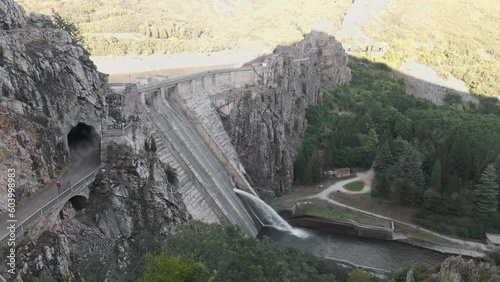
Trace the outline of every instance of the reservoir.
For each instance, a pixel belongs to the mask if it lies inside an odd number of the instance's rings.
[[[353,264],[360,266],[390,271],[416,264],[422,265],[428,267],[437,267],[448,255],[398,242],[363,238],[339,234],[334,234],[308,229],[301,229],[310,235],[306,238],[301,238],[293,235],[289,232],[284,231],[268,226],[264,226],[257,237],[267,236],[280,245],[287,247],[292,247],[311,252],[318,256],[347,261]]]

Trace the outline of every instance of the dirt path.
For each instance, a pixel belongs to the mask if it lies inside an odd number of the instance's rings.
[[[339,192],[351,194],[360,194],[367,193],[371,191],[371,185],[375,175],[374,171],[375,170],[371,169],[364,172],[356,173],[356,177],[349,179],[337,182],[331,185],[324,190],[317,194],[310,196],[304,198],[309,199],[316,198],[324,200],[328,200],[331,193],[335,192]],[[344,188],[344,186],[355,181],[360,181],[364,182],[364,186],[362,190],[358,191],[350,191]]]
[[[426,232],[446,240],[462,245],[471,249],[488,250],[488,247],[484,244],[450,237],[415,225],[392,218],[353,207],[334,200],[329,197],[331,193],[339,191],[343,193],[355,194],[368,193],[371,189],[371,184],[375,174],[372,168],[365,172],[358,173],[356,177],[348,180],[340,181],[330,186],[321,192],[314,195],[302,198],[303,199],[320,199],[335,205],[379,218],[391,221],[414,228],[418,230]],[[346,190],[343,186],[359,180],[365,183],[363,190],[355,192]]]

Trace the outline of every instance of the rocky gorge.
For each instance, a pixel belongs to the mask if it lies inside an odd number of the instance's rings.
[[[80,204],[68,202],[64,208],[47,221],[44,232],[25,238],[18,248],[17,275],[9,280],[30,281],[35,278],[51,277],[57,281],[134,281],[138,279],[135,268],[147,251],[154,248],[155,238],[168,236],[184,223],[191,221],[191,217],[184,204],[176,181],[169,177],[169,167],[159,160],[154,151],[145,150],[144,145],[151,135],[152,127],[146,118],[133,121],[129,134],[118,137],[99,136],[101,162],[95,179],[89,187],[88,200]],[[34,14],[27,16],[13,0],[0,0],[0,156],[0,179],[6,179],[5,172],[12,167],[19,171],[17,197],[21,201],[36,193],[62,173],[73,161],[67,138],[68,132],[79,123],[87,124],[100,133],[108,119],[109,108],[121,108],[125,116],[132,114],[140,116],[145,109],[124,99],[106,99],[110,91],[105,75],[94,69],[86,53],[71,38],[67,32],[55,29],[48,16]],[[273,54],[261,59],[263,70],[260,85],[232,90],[226,98],[231,110],[221,114],[225,127],[254,185],[266,194],[289,192],[293,181],[293,166],[297,151],[302,143],[307,125],[305,114],[307,107],[321,102],[323,89],[350,82],[351,74],[347,64],[347,58],[340,44],[327,34],[313,33],[294,45],[278,48]],[[453,262],[441,269],[440,281],[469,281],[465,280],[446,280],[462,272],[463,267],[456,267]],[[0,208],[5,209],[6,192],[2,190]]]
[[[319,32],[313,32],[305,37],[303,41],[290,46],[278,47],[272,55],[257,59],[264,65],[260,86],[233,91],[229,96],[226,103],[230,105],[231,111],[221,114],[226,130],[230,136],[242,162],[254,183],[261,191],[268,195],[274,195],[275,191],[285,194],[289,193],[293,182],[293,166],[296,158],[296,154],[302,143],[307,125],[307,121],[305,117],[307,107],[321,102],[323,89],[330,89],[338,85],[349,82],[351,78],[351,72],[347,65],[348,58],[339,42],[329,35]]]

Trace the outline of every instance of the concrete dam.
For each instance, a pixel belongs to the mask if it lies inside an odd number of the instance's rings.
[[[169,80],[138,88],[141,102],[146,108],[147,118],[152,126],[152,135],[157,145],[157,154],[161,161],[173,168],[177,173],[179,187],[185,204],[193,219],[209,223],[228,223],[238,225],[250,236],[255,236],[258,232],[259,221],[245,206],[232,189],[236,188],[258,196],[250,184],[229,137],[225,131],[213,101],[212,96],[231,89],[256,85],[259,77],[259,68],[245,68],[213,71]]]

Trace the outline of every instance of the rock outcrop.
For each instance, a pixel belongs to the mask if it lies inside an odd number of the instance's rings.
[[[473,282],[477,281],[486,282],[491,282],[500,281],[500,270],[498,267],[492,266],[487,263],[481,262],[477,263],[472,260],[465,260],[460,256],[455,257],[449,257],[441,264],[439,274],[439,282]]]
[[[90,195],[89,199],[90,205],[88,214],[106,236],[115,239],[128,239],[132,234],[134,230],[148,230],[154,234],[165,235],[169,233],[173,227],[187,221],[188,217],[180,194],[174,185],[167,180],[167,167],[154,156],[144,157],[133,154],[132,148],[113,143],[104,148],[109,154],[115,156],[107,163],[101,166],[102,170],[96,177],[96,179],[90,188]]]
[[[31,243],[23,247],[18,249],[19,256],[19,260],[23,262],[18,269],[19,273],[23,273],[29,277],[52,277],[58,281],[65,281],[66,279],[75,278],[74,271],[71,261],[71,255],[67,238],[65,235],[48,232],[44,232],[35,243]]]
[[[134,243],[142,231],[155,236],[166,236],[180,224],[186,222],[190,217],[187,213],[177,186],[169,181],[166,167],[153,154],[139,155],[134,153],[134,148],[111,140],[104,149],[110,153],[107,162],[103,163],[95,181],[91,184],[88,204],[83,211],[72,210],[70,205],[61,212],[61,217],[51,230],[44,233],[36,240],[17,250],[20,258],[18,264],[19,274],[22,279],[47,276],[60,280],[72,278],[82,278],[87,279],[91,276],[98,280],[89,279],[92,281],[102,281],[113,268],[122,275],[134,255]],[[93,263],[99,265],[101,273],[92,273],[91,267]]]
[[[27,18],[22,8],[11,0],[0,0],[0,179],[6,179],[7,169],[16,169],[17,195],[18,202],[33,194],[49,181],[57,176],[69,162],[70,156],[66,136],[72,127],[81,121],[99,130],[105,109],[104,93],[108,91],[106,76],[95,69],[87,55],[72,39],[68,33],[54,28],[48,17],[34,14]],[[6,187],[3,183],[0,187],[0,211],[5,209]]]
[[[305,113],[307,106],[319,103],[322,99],[322,89],[328,89],[347,82],[351,80],[351,73],[347,65],[348,58],[341,45],[334,38],[322,33],[315,32],[306,36],[304,40],[291,46],[280,47],[275,50],[274,54],[262,59],[263,69],[260,86],[232,91],[228,98],[227,104],[230,111],[222,115],[225,128],[232,139],[242,162],[255,185],[261,191],[272,194],[277,188],[283,193],[287,193],[291,187],[293,179],[293,165],[296,157],[296,153],[302,144],[307,124]]]

